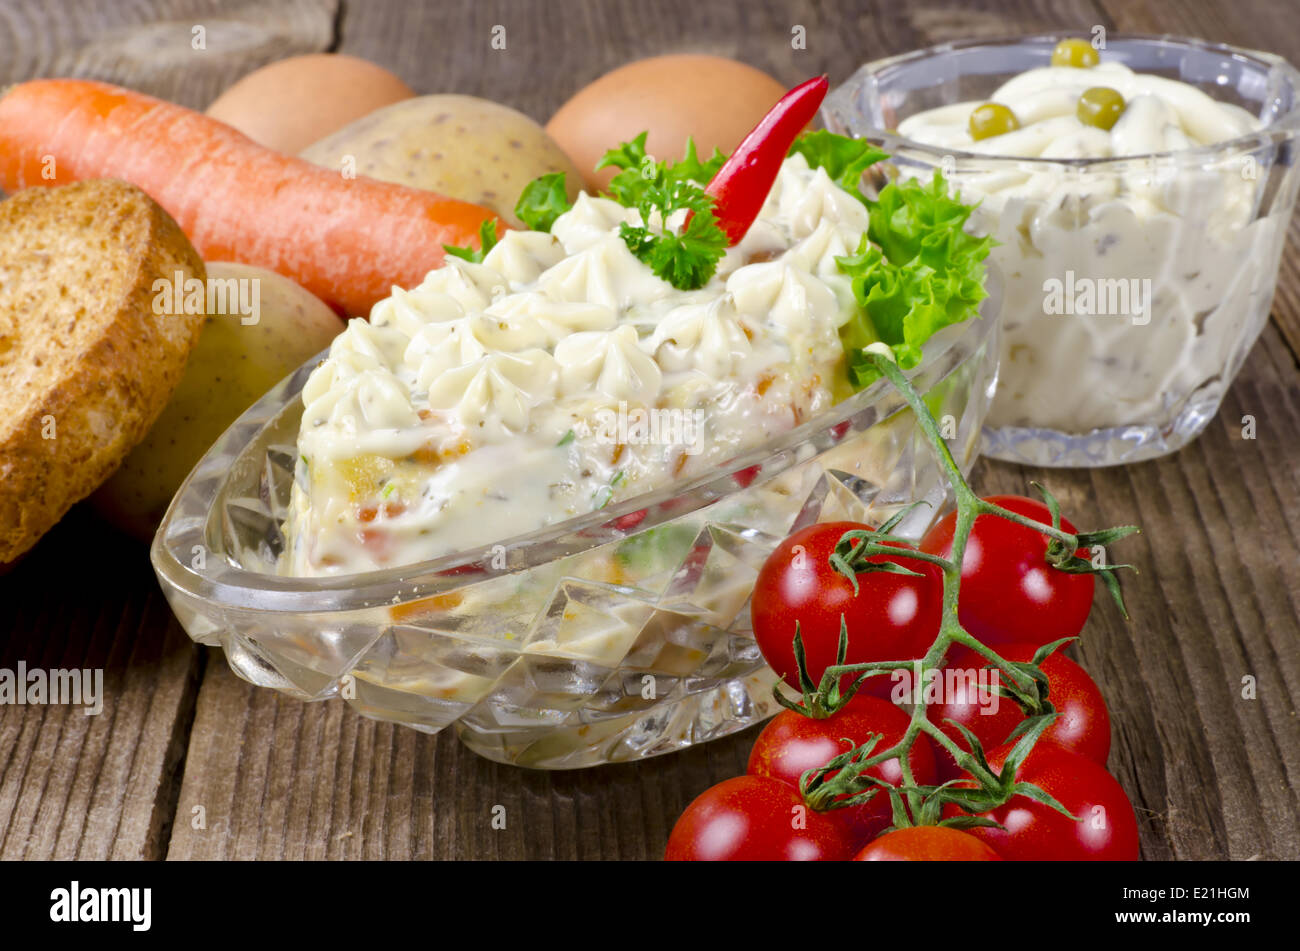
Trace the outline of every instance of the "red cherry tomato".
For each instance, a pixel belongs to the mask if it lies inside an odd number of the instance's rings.
[[[792,643],[797,621],[803,642],[809,675],[816,685],[827,667],[835,663],[843,615],[847,622],[848,644],[846,663],[905,660],[923,656],[937,636],[941,616],[942,575],[936,566],[904,556],[872,557],[873,562],[892,561],[920,574],[916,576],[882,572],[858,573],[859,590],[855,596],[852,583],[830,565],[828,559],[845,531],[867,529],[860,523],[838,522],[814,524],[793,534],[779,545],[759,571],[752,599],[751,614],[754,636],[767,663],[794,689],[800,689]],[[869,679],[862,689],[871,694],[887,698],[895,682],[887,674]]]
[[[988,689],[994,683],[987,678],[980,687],[978,677],[989,678],[989,672],[980,670],[989,662],[975,652],[959,647],[950,652],[941,700],[927,707],[927,717],[963,749],[970,748],[960,731],[944,721],[953,720],[973,732],[985,750],[1002,745],[1026,715],[1015,701]],[[1042,737],[1105,767],[1111,743],[1110,720],[1105,702],[1096,684],[1078,664],[1058,651],[1047,658],[1041,666],[1049,681],[1049,699],[1059,716]],[[996,649],[1007,661],[1026,662],[1030,661],[1037,647],[1027,644],[1002,644]],[[963,776],[948,751],[939,746],[935,752],[941,781]],[[971,671],[959,678],[951,678],[947,671]]]
[[[943,826],[917,826],[895,830],[875,839],[855,856],[855,861],[1003,861],[1002,857],[985,843],[963,831]]]
[[[1102,767],[1083,756],[1040,739],[1016,773],[1016,780],[1035,784],[1057,799],[1078,821],[1066,817],[1049,806],[1019,795],[999,808],[983,813],[1006,828],[976,827],[966,830],[1010,861],[1083,860],[1136,861],[1139,855],[1139,839],[1135,813],[1119,782]],[[1010,747],[1005,745],[990,752],[989,764],[1000,770]],[[946,807],[944,817],[963,814],[954,806]]]
[[[1091,608],[1095,581],[1092,574],[1070,574],[1050,566],[1045,559],[1049,539],[1045,535],[995,515],[980,515],[974,522],[964,555],[958,614],[964,628],[988,645],[1018,641],[1038,646],[1080,633]],[[927,532],[920,546],[924,552],[949,557],[957,514],[949,513]],[[1020,496],[993,496],[987,500],[1019,514],[1050,525],[1051,515],[1044,503]],[[1060,527],[1074,534],[1077,529],[1063,517]],[[1080,548],[1077,555],[1090,558],[1089,550]]]
[[[836,756],[862,744],[875,733],[882,736],[873,750],[883,751],[901,740],[909,724],[910,717],[899,708],[884,700],[859,694],[832,717],[816,719],[788,710],[781,712],[764,729],[755,742],[747,767],[748,774],[768,776],[797,787],[803,772],[824,765]],[[867,841],[892,823],[889,797],[881,790],[871,801],[859,806],[826,811],[825,815],[845,824],[856,845]],[[919,734],[908,757],[916,784],[934,785],[936,772],[933,749],[927,737]],[[866,772],[896,786],[902,782],[902,772],[897,758],[876,765]]]
[[[841,824],[807,807],[796,787],[769,777],[745,775],[727,780],[706,790],[689,805],[673,828],[664,855],[667,861],[735,861],[848,860],[856,847]]]

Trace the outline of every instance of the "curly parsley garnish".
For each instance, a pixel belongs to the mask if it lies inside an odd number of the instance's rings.
[[[713,275],[729,243],[713,212],[713,200],[703,189],[727,157],[717,149],[709,161],[700,161],[693,141],[689,139],[684,159],[675,163],[654,160],[645,150],[645,132],[607,152],[596,168],[615,167],[621,169],[610,182],[607,193],[613,199],[640,212],[642,225],[621,224],[620,235],[630,250],[658,276],[682,291],[702,288]],[[682,209],[688,211],[688,220],[676,232],[666,224],[671,216]]]
[[[703,190],[726,160],[726,155],[716,148],[709,160],[700,159],[693,140],[688,139],[684,157],[678,162],[657,161],[645,151],[646,132],[606,153],[595,168],[619,168],[608,187],[606,196],[641,213],[642,226],[622,225],[619,233],[633,254],[661,278],[682,290],[699,289],[711,278],[728,242],[712,210],[713,200]],[[532,230],[549,232],[557,218],[572,207],[567,198],[564,173],[552,173],[531,181],[523,190],[514,212]],[[683,209],[688,211],[688,220],[676,232],[665,225],[670,215]],[[447,251],[470,260],[482,260],[466,248]]]
[[[727,156],[716,148],[712,157],[707,161],[700,161],[693,139],[688,138],[685,156],[678,162],[657,161],[646,152],[645,145],[648,132],[643,132],[635,138],[607,151],[597,165],[596,170],[611,167],[620,169],[607,188],[607,195],[627,207],[638,207],[644,193],[651,183],[671,184],[683,182],[706,186],[726,161]]]
[[[693,290],[704,286],[712,276],[729,243],[712,210],[712,199],[700,188],[686,181],[668,183],[658,177],[641,191],[635,206],[646,224],[638,226],[624,222],[620,227],[620,235],[635,256],[650,267],[655,274],[678,289]],[[659,231],[649,225],[656,212],[662,225],[673,213],[683,209],[691,211],[690,219],[675,233],[665,223]]]

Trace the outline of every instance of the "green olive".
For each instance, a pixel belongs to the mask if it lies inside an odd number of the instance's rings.
[[[972,111],[969,121],[969,127],[972,138],[977,141],[1006,133],[1020,128],[1020,123],[1012,110],[1005,105],[998,103],[985,103]]]
[[[1125,110],[1126,104],[1122,95],[1112,87],[1090,87],[1080,95],[1076,109],[1077,117],[1082,123],[1106,130],[1110,130]]]
[[[1051,57],[1051,65],[1078,68],[1090,68],[1099,64],[1099,53],[1088,41],[1081,39],[1065,39],[1058,42],[1052,52]]]

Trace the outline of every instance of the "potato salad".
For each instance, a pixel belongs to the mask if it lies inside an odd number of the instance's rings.
[[[814,416],[834,402],[845,359],[838,332],[856,306],[850,281],[835,260],[858,249],[868,228],[868,208],[798,153],[785,160],[757,219],[740,244],[727,249],[706,285],[682,291],[653,273],[619,236],[622,223],[642,224],[638,210],[584,192],[549,231],[507,231],[479,262],[451,258],[413,289],[397,289],[373,308],[369,320],[353,319],[304,386],[297,473],[285,530],[284,572],[300,576],[355,572],[411,563],[506,540],[700,473]]]
[[[1267,311],[1282,223],[1256,214],[1258,183],[1246,154],[1207,155],[1204,161],[1184,160],[1186,151],[1244,136],[1260,127],[1258,118],[1187,83],[1134,71],[1077,41],[1064,41],[1051,65],[1026,71],[1003,84],[987,101],[959,103],[915,114],[900,123],[899,134],[929,145],[983,156],[1031,158],[1040,162],[985,162],[961,159],[954,181],[966,201],[979,203],[971,224],[1000,242],[993,255],[1006,275],[999,390],[988,422],[993,427],[1011,426],[1078,434],[1111,427],[1146,425],[1165,432],[1195,393],[1218,385],[1243,336]],[[1074,161],[1136,157],[1133,161],[1080,165]]]

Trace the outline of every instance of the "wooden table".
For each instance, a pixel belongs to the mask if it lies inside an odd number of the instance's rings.
[[[492,764],[464,750],[450,733],[434,737],[360,718],[340,702],[302,704],[236,679],[220,654],[192,646],[162,598],[143,548],[116,536],[79,507],[0,583],[0,667],[103,667],[107,704],[101,717],[60,706],[0,706],[0,858],[653,858],[660,854],[676,815],[705,786],[741,772],[757,728],[668,758],[570,773],[539,773]],[[1145,531],[1123,550],[1143,570],[1125,582],[1134,620],[1127,624],[1101,595],[1077,655],[1101,684],[1115,721],[1110,765],[1137,806],[1146,858],[1298,858],[1300,849],[1300,439],[1300,240],[1292,235],[1270,323],[1207,433],[1175,456],[1135,466],[1091,471],[1038,471],[983,461],[974,476],[980,490],[1020,492],[1038,478],[1091,524],[1141,523]],[[1097,0],[953,0],[778,2],[436,2],[145,0],[127,5],[91,0],[0,0],[0,84],[36,76],[81,74],[129,85],[200,109],[247,70],[287,54],[336,49],[388,64],[419,92],[463,92],[500,100],[543,120],[575,90],[608,69],[633,58],[672,51],[708,51],[746,60],[790,84],[825,70],[838,82],[864,61],[956,37],[1088,28],[1191,35],[1274,51],[1300,63],[1300,15],[1287,0]],[[207,28],[207,51],[189,48],[194,24]],[[489,48],[496,24],[507,26],[507,51]],[[806,28],[806,50],[790,48],[795,24]],[[491,826],[494,805],[506,806],[506,829]],[[1257,419],[1257,438],[1242,439],[1246,415]],[[1246,677],[1255,679],[1254,699],[1242,698]]]

